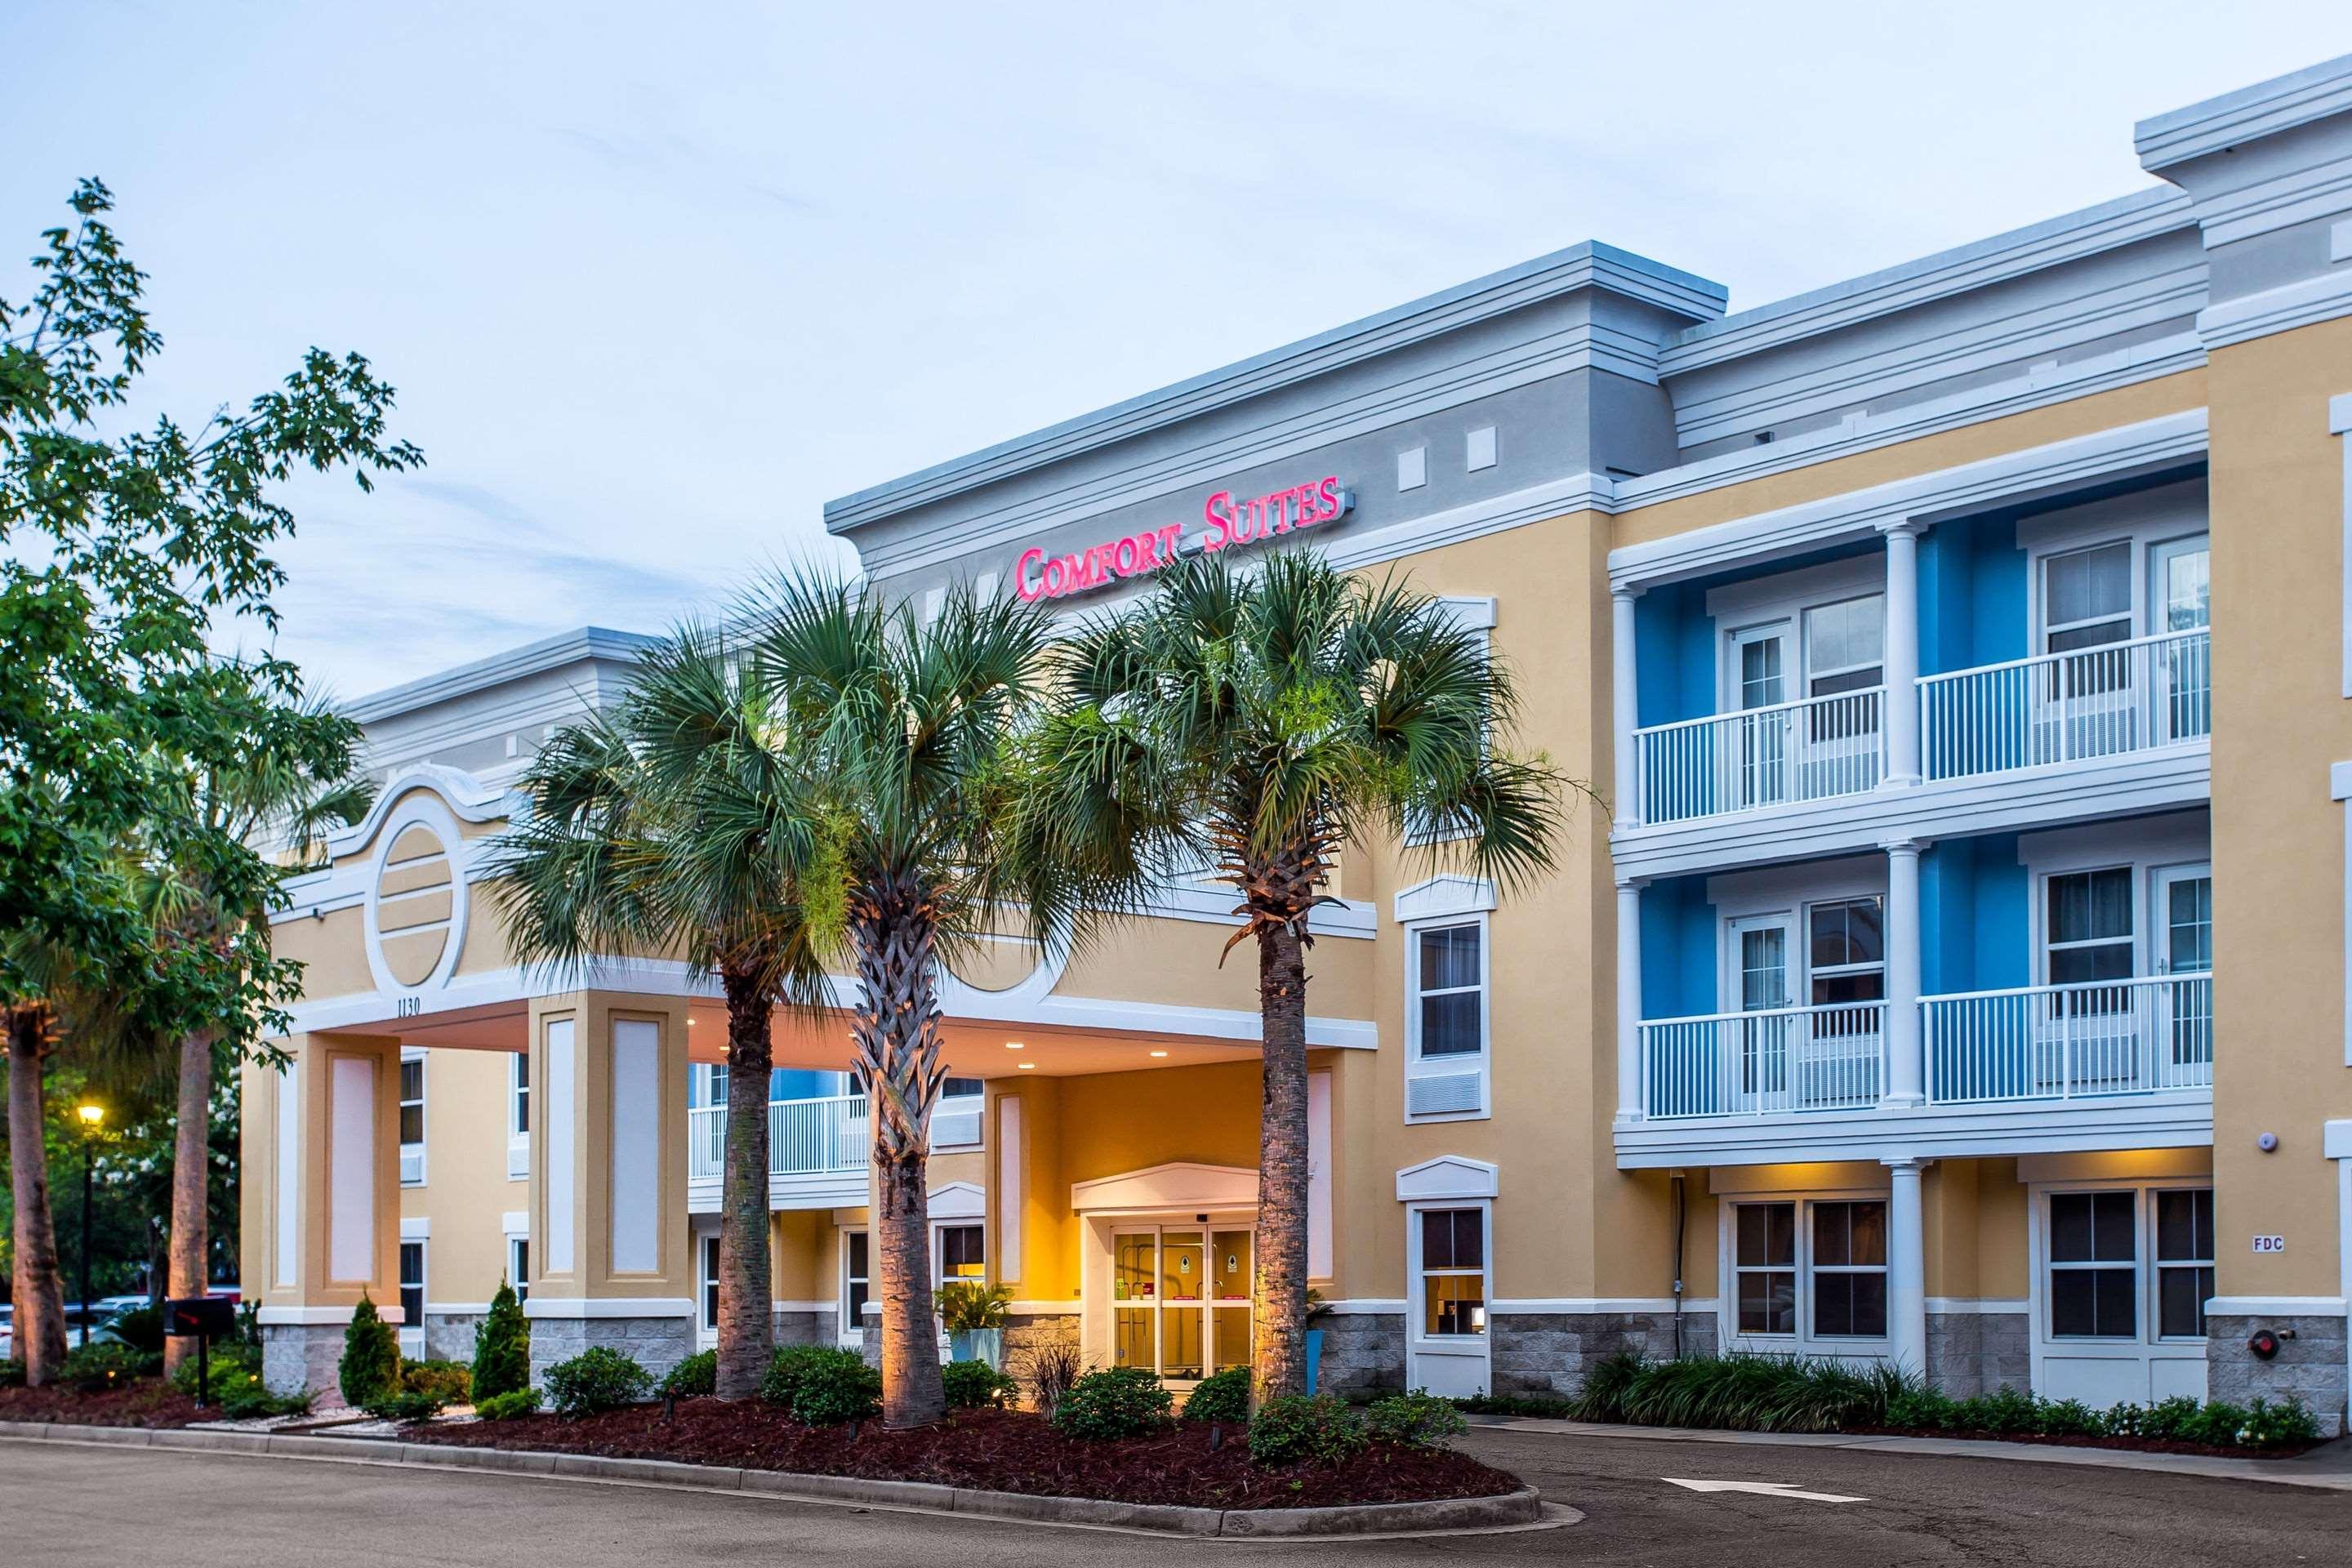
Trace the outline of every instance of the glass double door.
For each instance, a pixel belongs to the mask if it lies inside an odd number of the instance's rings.
[[[1147,1368],[1173,1382],[1196,1381],[1215,1371],[1249,1364],[1251,1343],[1250,1296],[1254,1273],[1254,1232],[1246,1227],[1222,1228],[1196,1226],[1125,1226],[1115,1232],[1113,1279],[1116,1364]]]

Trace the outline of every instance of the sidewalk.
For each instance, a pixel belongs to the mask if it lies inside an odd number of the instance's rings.
[[[1477,1428],[1622,1440],[1861,1449],[1887,1453],[2082,1466],[2241,1479],[2352,1492],[2352,1437],[2340,1438],[2292,1459],[2255,1460],[2020,1442],[1843,1434],[1782,1434],[1639,1426],[1546,1418],[1473,1415],[1467,1418]]]

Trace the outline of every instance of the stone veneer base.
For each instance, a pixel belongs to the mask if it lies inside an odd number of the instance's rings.
[[[2207,1324],[2207,1399],[2245,1406],[2258,1396],[2275,1404],[2292,1395],[2314,1412],[2326,1436],[2344,1436],[2347,1395],[2347,1325],[2344,1315],[2301,1316],[2210,1316]],[[2294,1338],[2282,1338],[2278,1354],[2267,1363],[2255,1357],[2247,1342],[2261,1329],[2293,1331]]]
[[[264,1324],[260,1328],[263,1349],[263,1380],[265,1386],[278,1394],[310,1393],[338,1397],[339,1370],[348,1325]]]
[[[2004,1387],[2025,1391],[2032,1383],[2031,1320],[2028,1314],[2009,1312],[1976,1313],[1929,1313],[1927,1320],[1927,1375],[1937,1389],[1955,1399],[1992,1394]]]
[[[688,1315],[649,1317],[577,1318],[535,1317],[530,1320],[530,1378],[533,1386],[542,1386],[547,1369],[594,1347],[604,1346],[631,1356],[657,1380],[695,1352],[697,1336],[694,1320]]]

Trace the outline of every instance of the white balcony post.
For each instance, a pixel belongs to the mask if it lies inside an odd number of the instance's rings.
[[[1884,844],[1888,859],[1888,894],[1883,934],[1886,998],[1885,1020],[1886,1071],[1882,1103],[1891,1106],[1916,1106],[1925,1100],[1921,1026],[1922,925],[1920,901],[1920,842],[1905,839]]]
[[[1641,820],[1637,746],[1638,702],[1635,603],[1642,590],[1629,587],[1612,589],[1612,706],[1614,738],[1614,825],[1619,830],[1638,825]]]
[[[1641,889],[1646,884],[1640,879],[1617,883],[1617,1050],[1618,1107],[1614,1121],[1621,1126],[1643,1121],[1640,1036],[1642,1007],[1642,966]]]
[[[1888,1263],[1888,1331],[1892,1363],[1924,1377],[1927,1373],[1922,1177],[1927,1162],[1906,1157],[1886,1160],[1891,1184],[1887,1232]]]
[[[1884,728],[1886,748],[1885,784],[1890,787],[1914,787],[1924,780],[1920,751],[1919,633],[1916,552],[1921,525],[1906,520],[1886,528],[1884,675],[1886,709]]]

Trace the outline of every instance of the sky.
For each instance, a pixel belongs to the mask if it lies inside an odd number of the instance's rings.
[[[824,501],[1590,237],[1725,282],[1734,311],[2147,187],[2130,145],[2136,120],[2352,50],[2352,10],[2338,0],[1782,4],[1071,4],[270,5],[6,0],[0,25],[0,298],[24,298],[29,256],[81,175],[106,179],[164,342],[139,407],[194,421],[274,384],[311,344],[364,353],[401,393],[393,432],[422,446],[430,466],[362,495],[346,479],[299,483],[277,649],[349,698],[585,624],[656,632],[682,614],[715,608],[780,563],[856,568],[821,525]]]

